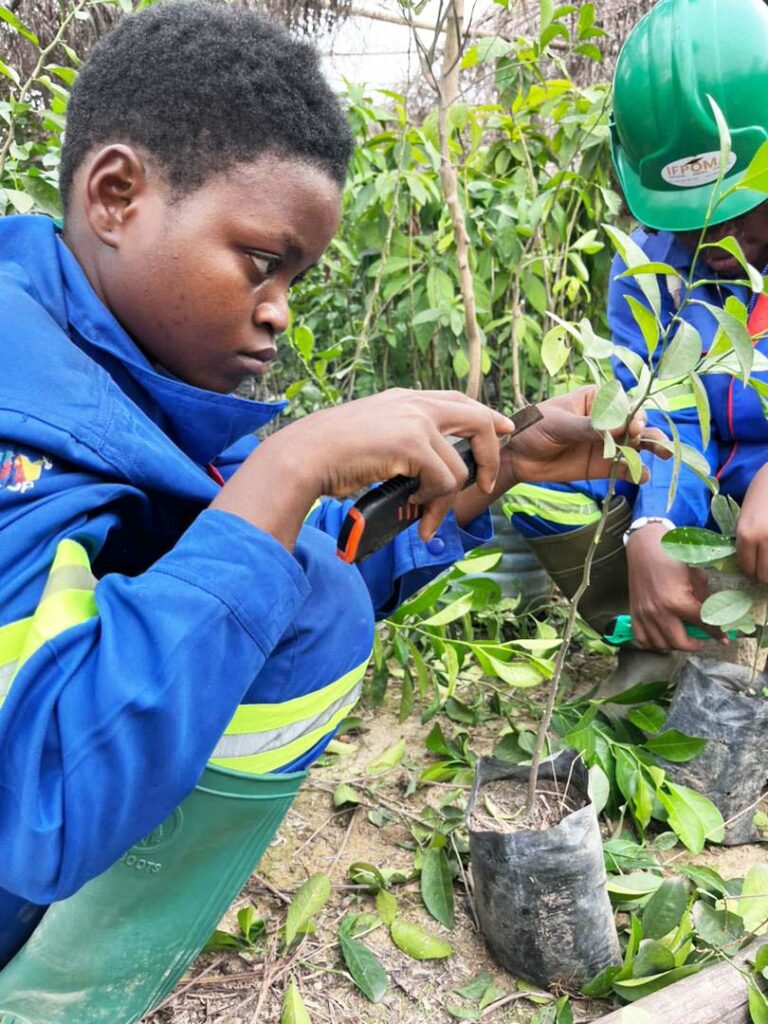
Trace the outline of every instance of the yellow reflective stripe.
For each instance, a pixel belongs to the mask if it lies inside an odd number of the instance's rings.
[[[12,622],[0,628],[0,665],[4,665],[18,660],[24,645],[25,640],[32,621],[32,616]]]
[[[84,622],[97,615],[97,608],[93,592],[82,590],[64,590],[47,595],[35,611],[19,661],[21,665],[49,640],[68,629]]]
[[[0,704],[12,684],[16,673],[31,656],[50,639],[71,627],[80,624],[98,614],[93,591],[97,582],[91,572],[87,553],[81,545],[71,540],[63,540],[58,544],[42,595],[33,615],[0,628]]]
[[[88,555],[84,547],[77,542],[68,539],[64,539],[58,544],[49,575],[50,576],[58,570],[68,566],[78,566],[85,569],[90,573],[91,566]]]
[[[327,722],[319,728],[300,737],[288,744],[261,754],[241,757],[221,758],[210,758],[211,764],[248,773],[266,773],[289,763],[305,753],[338,725],[355,705],[355,700],[343,707]]]
[[[687,409],[695,409],[696,405],[695,401],[690,393],[687,395],[672,396],[667,398],[665,404],[666,411],[672,412]]]
[[[237,710],[226,730],[224,735],[264,732],[268,730],[275,730],[287,725],[315,717],[357,685],[364,675],[369,659],[365,661],[332,683],[311,693],[279,703],[259,704],[243,704]]]
[[[601,516],[599,507],[593,499],[574,491],[570,492],[559,491],[532,484],[520,483],[504,495],[503,510],[506,515],[521,514],[538,516],[548,521],[565,525],[581,526],[596,522]]]
[[[312,513],[320,507],[322,503],[321,499],[317,498],[313,503],[305,517],[305,521],[310,517]]]

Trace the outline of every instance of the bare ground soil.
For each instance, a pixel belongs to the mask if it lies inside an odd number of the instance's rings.
[[[540,1002],[531,1001],[532,992],[520,988],[514,978],[495,967],[477,930],[468,897],[457,897],[455,929],[448,931],[426,914],[416,879],[394,886],[401,914],[450,942],[454,952],[448,959],[415,961],[395,947],[383,925],[365,936],[365,943],[378,955],[389,975],[390,987],[380,1003],[373,1005],[356,989],[345,969],[337,942],[338,924],[347,912],[373,911],[375,895],[350,881],[348,867],[360,861],[413,874],[411,825],[428,803],[435,807],[458,789],[451,782],[412,789],[414,775],[432,760],[423,743],[432,723],[422,726],[415,714],[401,724],[391,711],[379,709],[375,714],[364,713],[368,730],[349,743],[349,754],[314,769],[258,869],[219,927],[236,934],[236,911],[249,904],[268,922],[267,949],[255,954],[231,952],[203,954],[164,1005],[146,1018],[144,1024],[274,1024],[280,1022],[282,995],[291,977],[296,979],[313,1024],[449,1024],[455,1020],[445,1006],[470,1006],[452,991],[486,970],[499,987],[499,998],[482,1012],[481,1020],[493,1024],[530,1024]],[[316,871],[329,875],[333,896],[316,919],[317,931],[288,956],[280,954],[278,932],[292,894]],[[767,860],[763,845],[729,848],[713,847],[695,857],[678,847],[663,854],[663,863],[694,863],[712,866],[724,877],[742,877],[753,864]],[[400,766],[373,780],[365,766],[402,737],[406,740],[406,755]],[[333,810],[332,791],[341,781],[366,790],[366,802],[351,810]],[[597,1020],[610,1007],[581,998],[572,1003],[576,1022]],[[490,753],[499,721],[491,727],[471,727],[472,747],[478,753]],[[377,808],[389,811],[389,820],[379,828],[369,820],[368,813]]]

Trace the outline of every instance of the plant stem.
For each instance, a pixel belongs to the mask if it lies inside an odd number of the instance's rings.
[[[618,459],[612,466],[607,493],[603,503],[601,517],[598,522],[586,556],[583,575],[577,590],[570,602],[568,618],[548,691],[544,714],[538,727],[528,779],[527,798],[524,813],[525,817],[529,817],[534,807],[538,773],[547,739],[562,674],[575,627],[579,603],[590,583],[591,568],[595,553],[602,537],[603,531],[614,495],[618,469]]]

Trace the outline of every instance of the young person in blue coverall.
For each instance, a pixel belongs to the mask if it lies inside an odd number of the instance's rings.
[[[702,232],[719,166],[719,132],[707,98],[712,95],[724,113],[733,137],[733,149],[722,190],[737,183],[760,145],[768,138],[768,110],[762,100],[768,80],[768,7],[760,0],[661,0],[630,34],[619,57],[614,80],[613,162],[630,210],[642,225],[632,236],[651,262],[671,264],[685,280],[707,280],[691,292],[682,316],[699,331],[705,352],[717,333],[717,320],[700,302],[722,307],[733,297],[753,314],[749,327],[756,337],[768,328],[768,314],[744,282],[744,269],[729,251],[715,247],[704,247],[695,268],[691,261]],[[655,651],[693,652],[704,644],[686,633],[685,624],[701,626],[700,609],[707,592],[702,573],[664,555],[660,538],[673,526],[711,526],[709,488],[696,474],[683,466],[673,503],[667,506],[672,465],[647,452],[642,458],[651,470],[651,483],[642,489],[620,482],[581,611],[601,633],[616,615],[630,612],[637,646]],[[768,424],[757,392],[723,373],[702,377],[711,408],[711,440],[704,446],[692,391],[678,396],[668,411],[683,441],[703,452],[722,492],[743,504],[737,535],[738,557],[746,574],[768,584]],[[583,560],[607,487],[602,481],[515,487],[507,499],[513,520],[569,597],[581,580]],[[761,272],[768,268],[768,209],[763,192],[737,190],[715,208],[704,241],[709,244],[734,236],[748,261]],[[626,266],[617,255],[611,269],[607,314],[613,341],[648,359],[646,344],[626,298],[648,305],[634,277],[619,278]],[[676,660],[660,655],[645,657],[626,651],[609,686],[619,689],[643,678],[664,678]],[[683,281],[658,276],[662,301],[661,320],[664,330],[675,320],[682,297]],[[627,389],[637,382],[625,365],[616,359],[615,372]],[[649,423],[666,423],[662,413],[649,408]],[[768,338],[755,341],[760,353],[768,354]],[[721,632],[709,629],[722,642]]]
[[[225,893],[187,893],[171,862],[195,818],[201,773],[238,788],[240,814],[246,814],[248,787],[278,787],[316,759],[356,699],[371,647],[374,620],[490,534],[487,506],[519,479],[554,480],[607,475],[601,440],[589,426],[590,388],[543,404],[544,421],[500,450],[511,421],[458,393],[394,390],[309,415],[257,442],[253,435],[286,405],[246,401],[230,394],[246,377],[263,375],[289,322],[289,288],[322,257],[339,223],[340,195],[353,144],[343,111],[319,72],[316,52],[247,10],[209,4],[170,2],[125,19],[93,50],[73,89],[61,168],[64,229],[45,217],[12,217],[0,222],[0,519],[4,568],[0,582],[0,986],[0,1015],[32,1024],[117,1024],[138,1019],[180,974],[255,863],[288,804],[281,804],[263,841],[237,853],[238,870]],[[341,563],[334,542],[353,491],[399,473],[420,477],[423,520],[357,568]],[[172,912],[153,910],[176,886],[178,913],[199,899],[202,924],[194,941],[174,936]],[[132,966],[143,945],[132,928],[155,911],[164,946],[140,971]],[[445,435],[469,436],[479,468],[477,485],[461,491],[466,472]],[[160,880],[115,915],[131,867]],[[125,854],[133,844],[162,843],[163,856]],[[641,416],[631,427],[636,445],[647,440]],[[109,889],[98,913],[82,908]]]

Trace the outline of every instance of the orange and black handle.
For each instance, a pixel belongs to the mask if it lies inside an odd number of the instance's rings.
[[[419,478],[400,475],[392,478],[366,492],[349,511],[342,525],[337,542],[337,553],[342,560],[348,563],[355,563],[364,560],[420,518],[423,511],[422,507],[410,500],[420,486]],[[511,416],[516,430],[508,437],[514,437],[540,420],[542,415],[537,406],[530,404]],[[453,445],[469,470],[465,488],[475,482],[477,469],[469,439],[461,438]]]

